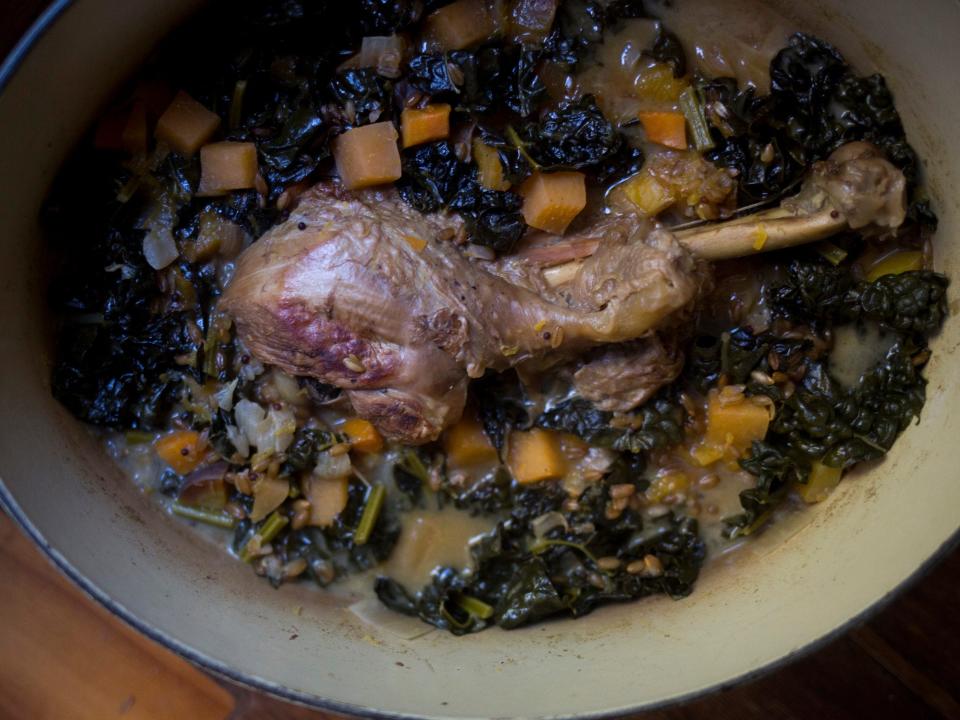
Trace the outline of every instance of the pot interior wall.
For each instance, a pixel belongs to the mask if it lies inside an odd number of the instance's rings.
[[[15,512],[62,562],[69,563],[101,598],[110,598],[129,617],[210,666],[308,699],[321,698],[344,709],[369,707],[394,713],[439,716],[546,716],[611,711],[656,703],[725,682],[776,660],[825,635],[887,594],[925,562],[956,531],[960,496],[951,444],[960,433],[960,374],[953,368],[960,326],[952,320],[934,346],[929,401],[920,426],[909,430],[886,461],[844,483],[830,500],[761,537],[735,564],[708,572],[691,598],[681,602],[659,599],[604,610],[576,623],[556,622],[509,633],[491,631],[460,640],[436,631],[412,641],[360,622],[338,602],[306,586],[274,590],[218,548],[160,512],[104,459],[92,438],[51,399],[38,211],[50,181],[74,142],[119,81],[135,67],[155,42],[194,8],[188,0],[116,3],[106,0],[79,0],[45,33],[0,98],[0,228],[0,358],[0,476]],[[890,79],[912,140],[925,161],[935,206],[941,215],[937,268],[958,275],[958,253],[953,240],[960,218],[953,182],[960,169],[960,141],[953,130],[960,108],[950,69],[960,67],[960,4],[947,0],[880,4],[864,1],[826,3],[820,0],[784,9],[803,27],[834,41],[862,69],[878,68]]]

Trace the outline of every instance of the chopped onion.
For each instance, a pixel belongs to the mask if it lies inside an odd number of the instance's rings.
[[[339,480],[350,475],[352,471],[352,466],[349,454],[345,453],[338,455],[334,455],[329,452],[322,452],[319,457],[313,472],[313,477],[323,480]]]
[[[561,513],[555,511],[543,514],[531,521],[530,526],[536,538],[539,539],[545,537],[551,530],[561,527],[568,529],[566,520]]]
[[[259,435],[259,427],[265,418],[266,413],[260,405],[245,399],[243,399],[236,403],[234,414],[238,427],[246,437],[248,442],[251,446],[258,447]]]
[[[170,228],[154,228],[143,238],[143,253],[149,265],[156,270],[160,270],[168,266],[178,257],[179,253]]]
[[[376,68],[379,75],[394,79],[400,76],[402,63],[406,47],[405,41],[402,37],[395,35],[389,36],[371,36],[363,38],[360,51],[341,65],[339,69],[370,68]]]
[[[226,429],[227,437],[238,453],[241,457],[246,458],[249,456],[250,450],[249,442],[246,436],[240,429],[233,425],[227,424]]]
[[[496,253],[492,248],[480,245],[474,243],[470,243],[465,247],[464,251],[467,256],[486,261],[494,261],[496,258]]]
[[[240,378],[235,378],[231,382],[222,386],[217,392],[215,396],[219,407],[223,410],[228,412],[233,409],[234,401],[234,394]]]
[[[306,393],[304,393],[295,378],[279,370],[275,369],[272,374],[272,380],[278,394],[283,401],[289,404],[296,405],[303,404]]]

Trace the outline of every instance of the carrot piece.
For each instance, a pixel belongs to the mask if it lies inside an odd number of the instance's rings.
[[[166,142],[175,150],[184,155],[191,156],[212,137],[220,125],[221,118],[184,92],[180,90],[158,120],[155,135],[158,139]]]
[[[686,120],[682,113],[674,112],[641,112],[638,116],[644,127],[648,140],[674,149],[683,150],[688,148],[686,133]]]
[[[201,196],[210,196],[223,194],[229,191],[253,188],[258,170],[257,153],[256,145],[251,142],[219,142],[202,146],[200,150],[201,178],[197,194]]]
[[[184,430],[170,433],[156,440],[154,447],[157,455],[175,471],[180,475],[184,475],[194,470],[203,459],[206,454],[206,444],[198,433],[194,431]]]
[[[437,10],[424,19],[424,36],[438,44],[444,51],[464,49],[478,44],[494,35],[498,31],[497,18],[485,0],[458,0]]]
[[[558,235],[563,234],[570,223],[584,208],[586,203],[585,175],[579,172],[566,171],[547,174],[536,172],[519,188],[519,192],[524,198],[522,212],[526,223],[532,227]]]
[[[392,122],[387,121],[351,129],[336,138],[333,144],[333,153],[337,169],[344,187],[349,190],[358,189],[392,182],[400,178],[402,173],[401,160],[397,144],[398,134]]]
[[[562,477],[566,472],[566,462],[561,450],[559,434],[542,428],[535,428],[529,431],[515,431],[510,436],[509,460],[508,464],[515,479],[522,484],[529,484]]]
[[[377,453],[383,449],[384,441],[377,429],[367,420],[360,418],[350,418],[342,426],[343,432],[347,435],[353,449],[363,453]]]
[[[473,158],[478,168],[479,183],[490,190],[505,191],[512,187],[510,181],[506,178],[501,160],[498,151],[493,147],[487,145],[476,137],[472,144]]]
[[[448,463],[457,467],[469,466],[484,462],[491,462],[497,459],[497,453],[474,414],[467,410],[458,422],[446,431],[443,441]]]
[[[410,147],[428,142],[448,138],[450,129],[450,120],[451,105],[442,103],[429,105],[421,109],[413,108],[404,108],[401,114],[401,127],[402,143],[404,148]]]

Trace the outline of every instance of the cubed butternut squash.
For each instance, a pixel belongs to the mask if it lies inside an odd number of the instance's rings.
[[[639,213],[652,218],[675,203],[675,199],[671,189],[662,184],[651,174],[644,172],[623,183],[623,192],[626,196],[636,207]]]
[[[491,190],[502,191],[508,190],[512,184],[506,177],[499,153],[494,147],[487,145],[478,139],[474,139],[472,147],[473,157],[478,169],[478,178],[481,185]]]
[[[730,447],[741,453],[747,450],[754,441],[764,440],[770,421],[770,411],[745,397],[732,401],[722,400],[718,391],[712,390],[708,397],[706,440],[708,444],[720,447]]]
[[[310,503],[309,525],[319,527],[331,526],[348,503],[348,478],[330,479],[308,477],[302,481],[302,490],[305,497]]]
[[[492,37],[498,30],[497,19],[490,4],[485,0],[458,0],[437,10],[424,19],[423,34],[427,40],[437,44],[444,51],[465,49],[478,44]]]
[[[516,431],[511,433],[509,443],[508,464],[515,480],[522,484],[530,484],[542,481],[561,478],[566,473],[567,465],[561,449],[560,438],[557,433],[541,428],[535,428],[528,431]]]
[[[818,503],[826,499],[834,488],[839,484],[842,476],[842,468],[836,468],[828,466],[821,462],[815,461],[812,466],[807,483],[795,485],[798,493],[806,503]]]
[[[178,474],[184,475],[196,469],[205,456],[207,447],[199,433],[189,430],[172,432],[157,439],[154,445],[157,455]]]
[[[339,176],[344,187],[349,190],[359,189],[392,182],[400,178],[402,173],[400,153],[397,146],[398,134],[392,122],[387,121],[354,128],[337,137],[333,144],[333,154]]]
[[[423,108],[404,108],[401,113],[401,132],[403,148],[407,148],[429,142],[448,138],[450,130],[450,119],[451,105],[442,103],[428,105]]]
[[[678,112],[641,112],[638,116],[644,128],[648,140],[678,150],[687,150],[686,120],[683,114]]]
[[[497,457],[496,451],[475,415],[468,409],[457,423],[446,431],[443,441],[448,463],[453,466],[461,467],[496,461]]]
[[[219,142],[203,146],[200,151],[201,177],[197,195],[208,196],[220,195],[232,190],[250,189],[254,187],[258,170],[257,149],[253,142]]]
[[[377,453],[383,449],[384,443],[382,436],[376,428],[370,421],[360,418],[350,418],[343,424],[342,429],[349,439],[352,449],[362,453]]]
[[[187,156],[191,156],[210,140],[221,124],[221,119],[217,114],[209,110],[185,92],[179,91],[157,122],[155,133],[157,139],[166,142],[176,151]]]
[[[535,172],[518,190],[524,199],[522,211],[525,221],[529,226],[555,234],[563,234],[571,222],[586,206],[586,196],[585,177],[583,173],[571,171],[548,173]]]
[[[669,497],[684,493],[689,489],[690,482],[688,476],[681,472],[674,470],[670,470],[657,475],[651,482],[645,493],[646,499],[651,502],[658,503]]]

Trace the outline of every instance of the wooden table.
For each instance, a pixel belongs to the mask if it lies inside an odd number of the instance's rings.
[[[14,719],[88,720],[175,718],[194,720],[280,720],[315,720],[330,716],[294,707],[248,690],[218,683],[177,656],[136,633],[65,580],[6,516],[0,514],[0,607],[3,611],[0,633],[0,717]],[[642,716],[646,720],[783,720],[885,718],[946,718],[960,720],[960,549],[923,580],[862,627],[853,630],[817,652],[752,683],[687,704]],[[45,4],[42,0],[6,0],[0,11],[0,57],[6,53]]]

